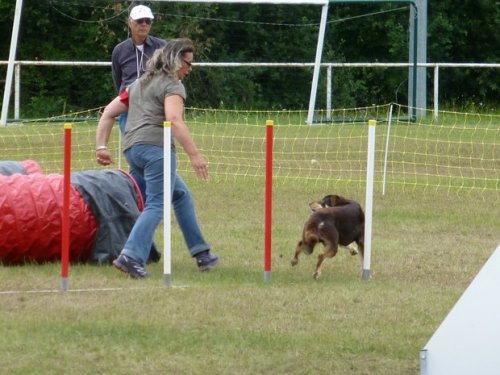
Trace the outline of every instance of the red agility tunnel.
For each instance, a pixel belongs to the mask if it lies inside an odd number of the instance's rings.
[[[54,174],[46,175],[37,173],[28,175],[16,174],[8,176],[0,175],[0,261],[5,264],[19,264],[27,262],[47,262],[59,260],[61,255],[61,237],[63,192],[63,176]],[[88,261],[97,229],[97,224],[88,206],[77,189],[71,185],[70,192],[70,259],[72,261]]]
[[[56,174],[44,175],[36,171],[42,170],[31,162],[17,165],[10,162],[0,162],[0,263],[11,265],[32,262],[41,263],[61,260],[61,250],[63,195],[63,175]],[[143,206],[142,196],[134,179],[126,172],[119,170],[93,170],[71,174],[70,190],[70,262],[109,263],[118,256]],[[161,257],[154,244],[148,260],[157,262]]]

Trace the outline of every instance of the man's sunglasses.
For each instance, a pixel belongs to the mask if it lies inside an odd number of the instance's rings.
[[[152,21],[150,18],[140,18],[142,19],[138,19],[134,21],[138,24],[142,24],[144,23],[148,25],[151,25]]]

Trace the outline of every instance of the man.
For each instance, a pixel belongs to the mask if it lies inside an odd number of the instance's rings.
[[[133,82],[142,75],[145,70],[145,66],[147,62],[153,54],[155,50],[165,45],[166,41],[162,39],[149,35],[154,17],[150,8],[143,5],[139,5],[132,8],[128,21],[128,25],[130,30],[130,38],[127,39],[116,45],[112,53],[112,73],[114,85],[118,94],[120,93]],[[124,133],[127,113],[120,115],[119,123],[122,134]]]
[[[122,93],[126,88],[144,73],[147,61],[151,58],[155,50],[167,44],[165,40],[149,35],[154,17],[150,7],[139,5],[132,8],[128,21],[128,25],[130,29],[130,37],[115,46],[112,55],[112,71],[114,84],[118,93]],[[191,192],[180,175],[177,172],[173,187],[172,202],[176,218],[191,256],[195,258],[199,271],[206,271],[216,266],[219,260],[218,256],[210,252],[210,246],[205,240],[198,221]],[[142,177],[132,174],[141,189],[144,199],[146,199],[145,183]],[[121,113],[119,120],[121,134],[125,134],[125,127],[128,113]]]

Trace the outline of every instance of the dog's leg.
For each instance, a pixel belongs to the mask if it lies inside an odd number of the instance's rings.
[[[364,253],[364,239],[362,238],[357,241],[356,242],[357,245],[359,250],[361,264],[361,268],[363,271]]]
[[[296,247],[295,253],[294,256],[291,261],[291,265],[293,266],[297,265],[299,261],[298,257],[299,255],[302,251],[303,241],[299,241]]]
[[[301,252],[305,252],[307,254],[311,254],[313,251],[316,244],[315,240],[310,243],[303,241],[299,241],[296,247],[296,250],[294,256],[291,261],[291,265],[293,266],[297,265],[299,261],[298,257]]]
[[[353,256],[358,254],[358,248],[360,247],[356,248],[354,244],[355,243],[352,243],[345,247],[348,251],[349,251],[352,256],[353,254]]]
[[[360,238],[356,243],[357,243],[360,254],[362,259],[364,258],[364,238]]]
[[[292,266],[298,265],[298,257],[301,252],[304,252],[309,255],[313,252],[314,248],[319,240],[317,234],[313,231],[308,230],[304,235],[303,239],[298,242],[294,256],[291,261]]]
[[[315,271],[313,275],[314,279],[318,279],[321,275],[321,270],[323,262],[328,258],[332,258],[336,255],[338,248],[338,247],[337,243],[326,242],[325,245],[325,251],[321,254],[318,256],[318,260]]]

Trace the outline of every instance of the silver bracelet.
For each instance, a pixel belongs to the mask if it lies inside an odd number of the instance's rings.
[[[103,150],[107,150],[108,148],[108,147],[103,145],[101,146],[97,146],[95,151],[97,152],[98,151]]]

